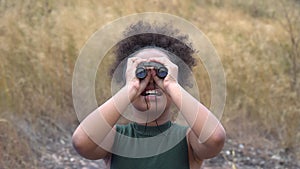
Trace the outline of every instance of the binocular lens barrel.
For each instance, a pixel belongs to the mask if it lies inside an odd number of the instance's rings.
[[[163,68],[156,69],[156,73],[159,78],[165,78],[167,76],[168,72],[168,71],[165,67],[161,67]]]
[[[162,64],[154,62],[143,62],[137,66],[136,71],[136,76],[137,78],[142,80],[143,79],[147,76],[147,71],[148,73],[147,67],[153,67],[155,69],[156,73],[157,76],[162,79],[166,77],[168,73],[168,72],[167,68],[162,65]]]
[[[144,79],[147,75],[147,70],[143,68],[137,68],[136,71],[136,77],[139,79]]]

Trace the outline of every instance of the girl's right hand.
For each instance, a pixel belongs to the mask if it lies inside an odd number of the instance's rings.
[[[127,60],[126,77],[126,86],[128,90],[128,94],[130,98],[131,101],[135,100],[139,95],[143,92],[150,80],[151,75],[149,70],[148,74],[145,79],[141,80],[137,78],[135,72],[138,65],[139,64],[142,62],[148,62],[146,61],[148,60],[137,57],[132,57]]]

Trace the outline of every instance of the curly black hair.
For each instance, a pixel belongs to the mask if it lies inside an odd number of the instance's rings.
[[[196,61],[193,55],[196,51],[190,46],[192,46],[190,42],[188,42],[188,36],[180,34],[179,30],[174,28],[170,23],[162,25],[152,24],[141,21],[136,22],[138,23],[133,24],[126,29],[123,34],[125,38],[116,44],[114,53],[116,57],[115,61],[111,68],[111,74],[112,76],[116,69],[122,61],[130,56],[134,53],[140,50],[148,47],[159,48],[164,50],[180,58],[181,62],[186,65],[191,69],[196,65]],[[181,67],[180,63],[175,61],[171,59],[171,61],[178,65],[179,71],[179,77],[186,78],[188,73],[188,72],[179,69],[183,67]],[[187,85],[188,83],[182,83]]]

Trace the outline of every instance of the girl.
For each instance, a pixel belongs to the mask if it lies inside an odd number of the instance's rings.
[[[187,36],[179,35],[177,30],[168,25],[159,26],[141,22],[129,27],[124,34],[127,38],[119,42],[116,46],[116,60],[111,72],[116,71],[119,64],[126,58],[126,68],[120,70],[124,71],[125,79],[125,83],[121,89],[117,92],[108,100],[84,119],[75,131],[72,138],[75,149],[82,156],[89,159],[105,159],[107,162],[107,168],[116,169],[146,169],[150,168],[173,169],[185,169],[200,168],[202,164],[203,160],[214,157],[220,152],[223,147],[225,139],[225,132],[223,127],[218,120],[208,109],[185,90],[183,86],[188,84],[188,73],[182,66],[181,62],[185,64],[191,69],[195,64],[195,60],[191,55],[195,52],[183,42],[187,40]],[[171,122],[172,116],[171,108],[174,104],[180,111],[189,126],[185,127]],[[126,125],[117,125],[118,121],[129,105],[133,107],[131,116],[136,117],[134,121]],[[146,74],[144,78],[140,78],[136,75],[137,67],[141,67],[145,70]],[[159,67],[163,67],[167,72],[166,77],[159,77]],[[164,36],[165,31],[171,31],[174,37]],[[145,31],[158,33],[143,33]],[[119,79],[117,75],[113,77]],[[144,64],[149,66],[140,66]]]

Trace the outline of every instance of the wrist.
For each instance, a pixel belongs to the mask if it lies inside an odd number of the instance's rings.
[[[181,86],[177,83],[172,83],[168,84],[165,88],[167,93],[172,97],[174,94],[177,95],[176,93],[179,93],[181,89],[180,90]]]
[[[131,103],[133,101],[135,97],[138,90],[134,86],[130,85],[126,85],[121,89],[123,90],[122,95],[127,96],[128,96],[128,97]]]

